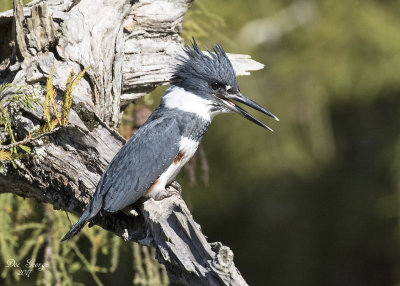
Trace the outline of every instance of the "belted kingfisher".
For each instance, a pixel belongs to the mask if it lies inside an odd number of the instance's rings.
[[[184,48],[186,56],[179,56],[178,61],[170,81],[170,86],[162,96],[160,105],[151,115],[145,123],[127,142],[114,157],[105,170],[98,184],[94,195],[78,221],[64,237],[62,241],[70,239],[82,229],[84,225],[102,210],[109,212],[116,212],[122,210],[136,202],[140,197],[151,197],[157,200],[170,196],[171,192],[165,187],[172,183],[180,170],[195,153],[202,138],[209,127],[214,116],[223,113],[234,112],[267,129],[272,131],[272,129],[235,104],[232,100],[242,103],[259,111],[279,121],[277,117],[255,102],[245,96],[240,92],[233,67],[225,52],[219,44],[215,45],[212,51],[202,52],[193,37],[192,45]]]

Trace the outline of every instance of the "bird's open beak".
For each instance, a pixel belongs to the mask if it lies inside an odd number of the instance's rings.
[[[225,94],[225,98],[221,98],[227,106],[228,108],[260,126],[261,126],[273,132],[273,130],[268,126],[260,121],[243,109],[235,104],[235,103],[230,100],[233,100],[242,103],[267,115],[273,118],[277,121],[279,121],[279,119],[269,111],[264,108],[249,98],[245,96],[240,92],[236,94]]]

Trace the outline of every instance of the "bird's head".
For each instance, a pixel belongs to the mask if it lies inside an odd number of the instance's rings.
[[[186,45],[184,49],[186,56],[179,56],[177,64],[171,78],[171,85],[182,88],[186,91],[194,94],[210,102],[210,110],[215,113],[230,112],[234,112],[267,129],[272,131],[272,129],[235,104],[232,100],[242,103],[263,113],[279,121],[279,119],[270,112],[252,100],[242,94],[238,86],[234,69],[228,57],[221,46],[217,43],[211,51],[207,49],[207,53],[202,53],[194,38],[190,46]]]

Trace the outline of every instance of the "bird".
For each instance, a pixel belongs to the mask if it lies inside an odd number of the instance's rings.
[[[273,131],[271,128],[237,105],[234,101],[244,104],[279,121],[277,117],[254,101],[242,94],[237,83],[235,71],[226,53],[219,44],[215,44],[211,50],[202,51],[193,37],[192,41],[183,48],[184,53],[178,56],[170,81],[170,85],[162,96],[160,104],[141,127],[132,135],[107,166],[98,183],[94,194],[78,221],[62,239],[62,242],[73,237],[92,219],[102,211],[113,212],[121,211],[130,206],[142,197],[160,200],[177,192],[179,185],[175,188],[167,188],[175,179],[181,169],[195,153],[203,136],[208,129],[213,118],[217,115],[224,113],[236,113],[264,128]]]

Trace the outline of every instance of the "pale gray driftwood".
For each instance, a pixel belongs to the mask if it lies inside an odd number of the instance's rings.
[[[147,0],[139,1],[117,0],[52,0],[46,1],[36,0],[23,9],[20,0],[15,0],[14,14],[9,11],[0,13],[0,81],[27,86],[43,100],[46,81],[52,68],[54,69],[53,82],[58,94],[56,100],[61,101],[68,77],[73,70],[76,74],[91,65],[88,72],[73,91],[74,102],[71,110],[69,127],[58,129],[46,136],[25,143],[32,147],[32,154],[18,161],[16,170],[7,162],[0,171],[0,193],[10,192],[25,197],[32,197],[61,209],[80,215],[88,202],[105,167],[125,142],[111,126],[117,127],[122,106],[142,96],[162,84],[168,83],[175,55],[181,50],[183,43],[180,35],[183,18],[192,0]],[[133,218],[121,213],[106,214],[96,219],[94,223],[128,240],[156,247],[158,260],[165,265],[171,279],[189,285],[247,285],[233,264],[233,252],[219,243],[209,244],[181,198],[175,196],[158,202],[151,200],[136,203],[142,214]],[[43,108],[39,106],[32,110],[11,103],[10,108],[16,140],[23,140],[27,134],[43,124]],[[262,65],[243,55],[230,55],[238,74],[246,74],[251,70],[261,69]],[[0,127],[0,138],[5,138],[4,128]]]

